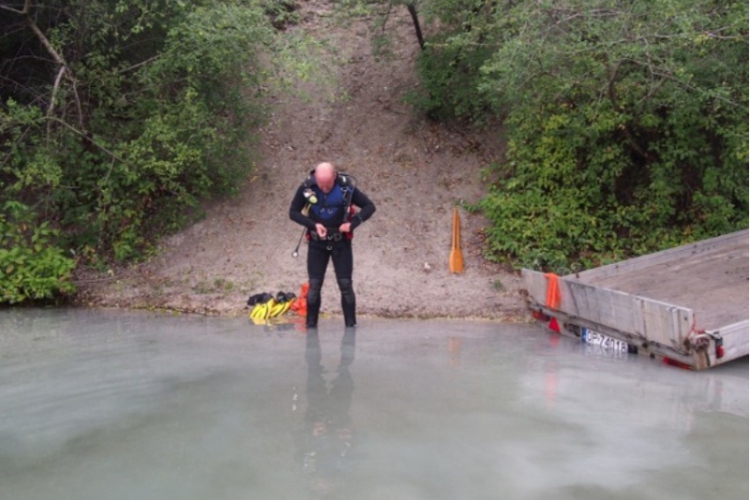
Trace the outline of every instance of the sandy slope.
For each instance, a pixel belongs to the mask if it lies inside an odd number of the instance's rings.
[[[162,242],[158,256],[137,267],[115,271],[114,280],[84,282],[80,297],[82,303],[126,307],[153,307],[221,314],[242,314],[246,297],[252,292],[288,290],[297,292],[306,275],[304,245],[297,259],[290,257],[301,229],[287,218],[292,194],[309,170],[320,161],[330,161],[358,178],[360,188],[377,204],[377,214],[357,231],[355,238],[355,280],[360,315],[508,318],[522,315],[519,278],[480,258],[482,217],[461,211],[466,273],[452,276],[446,268],[450,249],[452,207],[461,200],[475,202],[485,191],[480,168],[499,156],[502,146],[497,134],[451,130],[412,115],[402,96],[417,83],[412,67],[418,49],[407,16],[401,14],[390,19],[399,36],[394,45],[393,57],[380,60],[372,55],[369,32],[364,24],[325,27],[327,7],[321,2],[304,2],[304,27],[329,38],[340,51],[331,81],[338,81],[337,99],[329,99],[329,92],[312,92],[309,99],[277,95],[271,120],[261,131],[261,161],[238,197],[208,206],[206,219]],[[339,298],[331,265],[324,288],[323,313],[340,314]]]

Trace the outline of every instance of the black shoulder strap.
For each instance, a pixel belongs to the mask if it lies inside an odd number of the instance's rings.
[[[353,191],[356,186],[356,179],[351,175],[346,173],[340,172],[337,177],[337,181],[339,185],[343,188],[347,188],[352,191]]]
[[[337,177],[337,181],[341,187],[344,194],[344,204],[343,221],[347,221],[348,219],[354,191],[356,186],[356,179],[352,176],[348,174],[340,172]]]

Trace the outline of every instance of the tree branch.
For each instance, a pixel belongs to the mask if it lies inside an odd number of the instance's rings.
[[[69,129],[69,130],[91,142],[92,144],[106,153],[113,159],[125,164],[128,164],[124,160],[120,158],[114,153],[107,148],[96,142],[91,136],[87,134],[83,131],[77,129],[69,124],[63,120],[53,116],[49,116],[47,119],[58,123]]]
[[[84,128],[83,113],[80,97],[77,90],[77,84],[75,80],[67,69],[66,74],[67,78],[70,80],[75,98],[76,107],[77,107],[79,127]]]
[[[67,66],[66,62],[55,49],[41,30],[36,24],[29,14],[27,12],[27,21],[29,26],[34,32],[37,36],[42,44],[47,50],[56,62],[60,65]]]
[[[159,59],[160,55],[157,55],[135,64],[126,68],[121,69],[116,72],[119,74],[131,71],[136,69],[147,64],[156,60]]]
[[[55,106],[57,95],[59,88],[60,82],[66,70],[66,66],[62,65],[59,70],[54,83],[50,99],[50,102],[46,113],[46,117],[52,116]],[[47,126],[47,139],[48,141],[51,133],[51,121],[48,121]]]
[[[84,128],[83,113],[80,98],[77,89],[76,81],[68,65],[65,60],[52,45],[49,40],[33,20],[29,12],[26,13],[28,25],[37,36],[42,44],[61,68],[58,77],[64,74],[71,83],[78,113],[78,121],[81,128]],[[53,101],[57,90],[53,89]],[[28,0],[25,8],[30,5],[30,0]],[[58,80],[56,80],[56,87],[59,86]]]
[[[59,89],[60,82],[66,70],[66,66],[60,66],[57,76],[56,76],[52,91],[50,102],[47,111],[46,116],[51,116],[54,110],[56,99],[57,94]]]
[[[415,31],[416,36],[418,40],[421,50],[424,51],[425,49],[425,43],[421,29],[415,2],[411,2],[406,5],[407,9],[412,19]]]
[[[26,15],[29,13],[31,5],[31,0],[25,0],[24,6],[22,10],[20,10],[1,4],[0,5],[0,9],[12,12],[21,15]]]
[[[665,72],[652,70],[652,75],[671,81],[680,86],[688,90],[706,95],[707,93],[698,88],[691,85],[685,81],[678,78],[673,74]],[[742,104],[718,95],[711,94],[712,97],[736,108],[747,110],[746,106]],[[640,66],[647,66],[642,62],[631,58],[627,58],[622,60],[624,60]]]

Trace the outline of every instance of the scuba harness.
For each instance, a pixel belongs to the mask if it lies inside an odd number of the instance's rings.
[[[329,233],[326,239],[320,239],[315,232],[305,228],[295,249],[291,255],[296,258],[303,236],[308,241],[327,241],[329,251],[334,242],[338,242],[345,239],[350,241],[353,237],[353,232],[342,233],[338,231],[338,225],[351,221],[356,212],[352,204],[352,198],[357,182],[355,176],[339,172],[336,177],[333,190],[337,189],[341,192],[340,221]],[[326,210],[331,211],[337,206],[332,207],[327,205],[327,201],[323,205],[318,194],[319,190],[312,171],[310,176],[303,182],[302,187],[306,203],[301,213],[307,217],[312,213],[317,223],[326,223],[325,218],[320,215]],[[329,193],[324,193],[322,198],[326,199]],[[338,195],[334,192],[334,198]]]

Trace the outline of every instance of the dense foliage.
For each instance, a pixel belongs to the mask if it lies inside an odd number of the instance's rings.
[[[0,3],[0,188],[0,289],[0,302],[17,302],[30,297],[43,297],[72,288],[65,279],[76,261],[94,264],[111,259],[129,259],[143,254],[154,236],[177,226],[200,198],[216,193],[233,191],[250,166],[242,146],[249,124],[258,114],[252,103],[265,73],[259,62],[262,47],[273,38],[271,21],[280,22],[273,2],[231,0],[186,2],[166,0],[53,0],[44,3],[27,0]]]
[[[490,257],[500,260],[510,259],[517,264],[565,271],[573,267],[588,266],[744,228],[748,226],[748,3],[718,0],[665,0],[645,1],[592,0],[532,1],[435,0],[423,9],[440,21],[419,61],[422,91],[414,100],[433,117],[482,119],[492,115],[504,118],[508,144],[506,161],[497,167],[499,181],[479,206],[493,222],[488,231]]]
[[[395,7],[408,10],[421,51],[416,67],[423,83],[409,99],[435,120],[503,121],[508,143],[505,161],[494,166],[497,182],[477,207],[489,216],[488,251],[490,258],[560,271],[595,264],[748,227],[748,4],[730,0],[339,0],[351,13],[369,13],[382,34]],[[69,277],[74,266],[141,257],[156,236],[180,226],[201,197],[234,191],[251,166],[244,143],[251,123],[259,117],[258,97],[269,71],[260,61],[282,64],[298,51],[292,36],[277,46],[274,32],[298,21],[292,0],[49,0],[0,0],[0,303],[47,297],[72,290]],[[297,68],[309,74],[309,59]]]
[[[61,249],[53,243],[57,233],[45,222],[36,224],[26,207],[16,202],[6,202],[0,215],[0,285],[0,303],[5,302],[12,304],[30,300],[49,299],[57,292],[71,292],[73,287],[69,280],[74,264],[73,260],[66,257]]]

